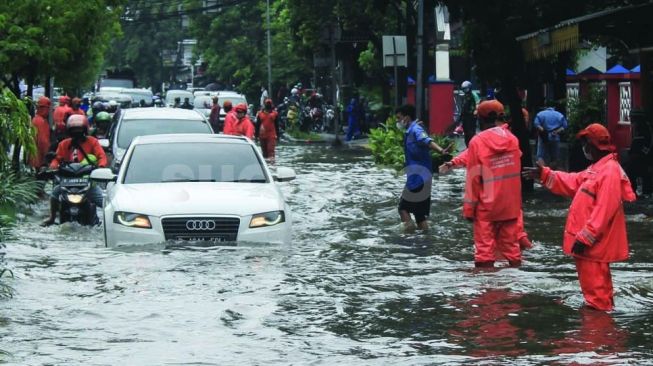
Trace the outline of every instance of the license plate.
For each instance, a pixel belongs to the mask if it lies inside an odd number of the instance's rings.
[[[182,240],[194,242],[196,241],[209,242],[223,242],[227,241],[227,237],[178,237],[178,240]]]
[[[88,179],[86,178],[64,178],[61,183],[63,185],[85,185],[88,183]]]

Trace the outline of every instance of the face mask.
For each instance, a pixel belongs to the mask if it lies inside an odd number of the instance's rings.
[[[83,131],[71,131],[70,133],[70,137],[75,140],[83,140],[85,136]]]
[[[591,153],[587,147],[589,145],[585,144],[582,147],[583,152],[586,159],[592,161],[593,161],[593,159]]]

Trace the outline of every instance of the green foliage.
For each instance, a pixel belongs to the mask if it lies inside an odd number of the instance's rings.
[[[308,141],[312,141],[316,142],[319,141],[323,141],[323,139],[319,134],[312,132],[307,132],[301,131],[297,129],[290,129],[285,131],[285,132],[293,138],[297,140]]]
[[[217,13],[207,14],[197,13],[191,15],[191,32],[198,42],[197,49],[202,51],[202,56],[208,67],[207,74],[220,81],[238,86],[238,90],[247,95],[249,100],[258,100],[261,85],[267,85],[267,48],[266,25],[266,2],[260,0],[222,7]],[[272,80],[275,85],[292,83],[311,77],[311,55],[297,50],[292,41],[295,30],[292,26],[287,8],[289,0],[271,1],[272,69]],[[201,7],[201,1],[189,1],[186,8]]]
[[[394,118],[390,117],[385,123],[378,128],[371,130],[368,136],[369,140],[369,145],[376,164],[381,166],[393,169],[398,172],[403,169],[405,160],[403,146],[404,132],[396,127]],[[451,146],[455,146],[455,141],[445,136],[431,135],[435,143],[444,148]],[[431,155],[433,159],[433,165],[436,166],[445,161],[447,157],[435,151],[431,151]],[[448,152],[454,154],[455,150]]]
[[[4,207],[14,208],[34,203],[38,200],[38,193],[41,188],[40,183],[29,176],[23,175],[19,176],[12,172],[3,171],[0,180],[0,211]]]
[[[568,123],[569,123],[566,133],[569,142],[573,142],[577,133],[591,123],[605,121],[604,115],[605,111],[605,91],[600,87],[595,85],[591,85],[586,96],[580,99],[570,99],[568,103],[567,114]]]
[[[36,152],[36,148],[34,136],[36,132],[32,125],[29,113],[24,102],[19,99],[7,88],[2,88],[0,91],[0,152],[0,170],[4,177],[4,172],[9,162],[9,156],[4,153],[13,144],[17,141],[31,154]],[[0,192],[0,201],[4,198]]]
[[[173,80],[174,58],[177,54],[178,46],[177,42],[182,41],[186,36],[182,31],[182,27],[178,17],[172,17],[168,15],[177,11],[177,5],[170,2],[155,2],[148,0],[128,0],[125,5],[125,19],[122,23],[122,36],[112,40],[106,56],[105,66],[109,69],[120,70],[129,69],[133,71],[139,86],[146,87],[150,86],[157,91],[164,81]]]
[[[0,55],[0,68],[3,78],[9,76],[13,79],[24,78],[28,83],[41,82],[48,76],[53,76],[59,86],[69,89],[76,89],[88,85],[95,79],[101,66],[104,53],[111,37],[119,31],[119,20],[121,0],[97,0],[93,1],[77,0],[52,0],[48,1],[30,0],[21,1],[4,1],[0,2]]]

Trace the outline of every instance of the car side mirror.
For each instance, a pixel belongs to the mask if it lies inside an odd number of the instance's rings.
[[[290,168],[280,167],[278,167],[275,174],[273,174],[273,179],[278,182],[285,182],[294,180],[296,178],[296,174],[294,170]]]
[[[101,182],[115,182],[117,179],[117,175],[113,173],[111,169],[105,168],[100,168],[92,171],[90,175],[90,179],[94,181]]]
[[[108,150],[110,147],[110,141],[107,139],[99,139],[99,143],[102,148],[106,150]]]

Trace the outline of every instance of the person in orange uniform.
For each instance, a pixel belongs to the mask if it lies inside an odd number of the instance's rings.
[[[234,108],[235,114],[231,115],[236,117],[228,118],[225,116],[224,134],[231,135],[244,136],[253,140],[255,131],[254,126],[252,122],[247,115],[247,110],[248,108],[246,104],[240,103]]]
[[[233,106],[231,101],[227,100],[223,103],[223,109],[225,113],[225,116],[223,121],[222,122],[221,130],[220,131],[224,133],[224,129],[227,124],[231,125],[234,124],[235,120],[237,119],[235,115],[235,111],[233,110]]]
[[[82,100],[79,98],[73,98],[71,102],[71,115],[75,114],[82,115],[86,116],[86,113],[81,107]]]
[[[505,127],[496,125],[496,120],[504,118],[504,109],[501,103],[487,101],[479,105],[478,114],[481,132],[472,138],[468,147],[466,168],[467,172],[465,194],[463,206],[463,216],[474,223],[475,267],[493,267],[497,257],[496,253],[508,260],[510,266],[521,266],[521,252],[517,237],[520,230],[518,222],[521,210],[521,154],[517,138]]]
[[[279,125],[278,124],[278,113],[274,109],[271,98],[264,101],[264,109],[258,112],[256,120],[256,136],[260,141],[261,148],[263,155],[263,157],[273,163],[275,160],[275,151],[278,134]]]
[[[597,310],[608,311],[614,309],[613,287],[609,263],[627,260],[629,253],[623,205],[624,201],[633,202],[636,198],[628,178],[619,164],[608,130],[600,124],[594,122],[576,135],[581,141],[584,154],[592,163],[586,170],[576,173],[555,171],[545,166],[542,161],[538,161],[538,167],[524,169],[524,176],[530,178],[539,178],[546,187],[556,194],[572,198],[563,238],[563,253],[574,257],[579,280],[586,305]]]
[[[84,163],[93,164],[99,167],[107,167],[107,158],[103,149],[97,139],[91,136],[87,136],[89,125],[86,116],[74,114],[67,119],[66,128],[69,137],[60,142],[57,148],[55,157],[50,164],[50,169],[55,170],[63,163]],[[52,225],[55,221],[59,206],[58,198],[61,192],[60,186],[55,186],[50,197],[50,216],[42,222],[41,226],[47,226]],[[102,191],[96,186],[92,186],[88,193],[89,199],[94,202],[97,207],[102,207]]]
[[[54,131],[58,141],[62,140],[65,135],[66,125],[65,116],[71,113],[72,109],[69,105],[71,99],[67,96],[59,96],[59,105],[54,109],[53,114]]]
[[[439,167],[439,174],[445,174],[456,168],[463,168],[467,166],[468,158],[468,149],[466,149],[450,161],[443,164]],[[531,249],[533,245],[524,229],[523,212],[521,209],[518,219],[518,227],[519,231],[517,237],[521,250]],[[509,130],[509,124],[499,117],[495,122],[497,126],[503,127]],[[486,108],[490,105],[486,103],[501,103],[496,100],[491,100],[486,102],[482,102],[479,106],[483,104],[483,108]],[[501,106],[496,106],[497,109],[503,108],[502,104]],[[478,110],[474,113],[478,115]]]
[[[36,115],[32,118],[32,123],[36,130],[36,144],[37,150],[35,154],[30,157],[29,163],[33,168],[38,169],[45,164],[45,156],[49,150],[50,146],[50,127],[48,121],[48,117],[51,104],[50,99],[46,97],[40,97],[37,103],[37,110]]]

